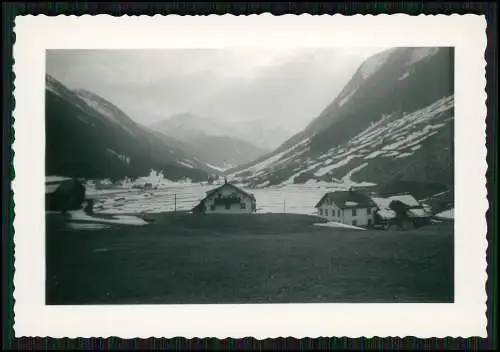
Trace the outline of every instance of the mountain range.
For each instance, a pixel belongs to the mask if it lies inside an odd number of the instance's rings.
[[[147,127],[137,123],[118,107],[102,97],[85,90],[70,90],[51,76],[46,75],[46,174],[95,178],[121,178],[147,175],[151,169],[163,170],[167,178],[176,180],[188,177],[194,181],[206,180],[210,174],[219,173],[233,165],[238,165],[225,172],[231,181],[249,187],[263,187],[296,184],[368,187],[376,191],[389,192],[411,191],[422,197],[453,188],[454,92],[454,48],[412,47],[386,50],[367,59],[357,70],[341,92],[303,130],[287,139],[285,130],[265,127],[260,130],[253,123],[224,123],[187,113],[173,116]]]
[[[259,143],[255,131],[248,131],[247,135],[240,132],[247,126],[239,126],[235,124],[219,122],[213,119],[208,119],[199,117],[190,113],[184,113],[171,116],[170,118],[155,123],[149,126],[152,129],[179,140],[189,145],[191,151],[216,168],[223,170],[242,164],[250,162],[270,151],[257,146],[250,141]],[[261,139],[274,140],[279,137],[279,135],[272,138],[260,135]],[[256,138],[252,139],[252,135]]]
[[[174,180],[189,178],[195,181],[208,179],[208,175],[217,171],[195,155],[189,153],[189,147],[180,141],[156,132],[135,122],[116,106],[103,98],[85,90],[71,90],[49,75],[46,75],[46,175],[54,175],[93,178],[111,178],[136,177],[149,174],[151,169],[163,170],[167,178]]]
[[[453,183],[454,53],[453,48],[412,47],[408,48],[395,48],[384,51],[369,58],[361,65],[339,95],[302,131],[293,136],[276,149],[252,162],[229,170],[232,181],[251,187],[262,187],[295,183],[315,184],[322,182],[352,186],[369,186],[389,192],[397,188],[427,190],[451,189]]]

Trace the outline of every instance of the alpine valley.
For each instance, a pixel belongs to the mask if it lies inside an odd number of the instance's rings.
[[[454,48],[413,47],[409,48],[395,48],[383,51],[367,59],[358,69],[338,96],[302,131],[292,137],[275,150],[248,164],[232,169],[228,173],[233,181],[249,187],[262,187],[292,184],[340,184],[346,186],[372,187],[376,191],[396,192],[404,190],[423,196],[453,188],[454,74]]]
[[[171,116],[167,120],[162,120],[151,125],[150,128],[163,134],[179,140],[185,143],[190,148],[191,152],[197,155],[214,167],[221,171],[243,164],[250,162],[265,154],[271,149],[267,150],[259,147],[254,143],[259,142],[259,133],[264,134],[261,138],[268,140],[278,138],[279,134],[276,130],[251,129],[248,125],[225,122],[217,122],[216,120],[203,118],[190,113],[184,113]],[[279,142],[283,142],[287,138],[282,138]],[[242,133],[244,130],[247,134]]]

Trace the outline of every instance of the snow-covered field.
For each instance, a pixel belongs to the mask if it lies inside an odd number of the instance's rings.
[[[215,185],[187,184],[173,184],[164,189],[148,190],[131,189],[115,190],[97,190],[89,189],[87,195],[91,194],[96,200],[94,210],[96,214],[123,214],[146,213],[156,213],[172,211],[188,211],[198,204],[200,200],[204,198],[207,191],[219,186]],[[244,189],[246,191],[255,195],[257,204],[257,213],[282,213],[313,214],[317,211],[314,207],[324,193],[334,189],[313,185],[288,185],[280,188]]]

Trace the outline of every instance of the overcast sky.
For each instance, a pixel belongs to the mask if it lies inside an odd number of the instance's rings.
[[[159,50],[47,50],[47,72],[71,89],[82,88],[92,91],[118,106],[136,121],[147,125],[179,113],[189,112],[204,118],[233,121],[246,121],[251,120],[263,125],[280,126],[292,132],[298,132],[314,118],[336,97],[358,67],[365,59],[384,48],[284,49],[183,49]]]

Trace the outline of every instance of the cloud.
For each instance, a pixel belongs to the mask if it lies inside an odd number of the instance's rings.
[[[280,126],[293,132],[300,130],[314,118],[336,97],[363,60],[384,48],[315,48],[281,49],[204,49],[140,50],[48,50],[47,55],[47,72],[72,89],[83,88],[100,95],[120,107],[135,120],[146,125],[177,113],[189,112],[205,118],[235,121],[252,121],[268,126]]]

